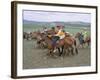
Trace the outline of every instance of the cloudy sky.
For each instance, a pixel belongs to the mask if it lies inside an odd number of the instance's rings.
[[[68,22],[75,21],[73,22],[77,21],[86,22],[90,23],[91,21],[91,14],[87,13],[78,13],[74,12],[76,13],[66,12],[57,12],[43,11],[34,11],[24,10],[23,13],[23,18],[24,20],[33,21],[46,22],[59,21],[66,22]]]

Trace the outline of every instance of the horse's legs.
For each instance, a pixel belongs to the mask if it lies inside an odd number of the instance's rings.
[[[73,50],[74,50],[73,46],[71,46],[71,54],[74,55]]]
[[[77,50],[76,39],[74,42],[75,50],[76,54],[78,54],[78,48]]]
[[[87,42],[88,46],[90,46],[90,42],[89,41]]]
[[[59,54],[60,57],[62,53],[60,48],[58,48]]]
[[[50,50],[49,54],[51,55],[49,56],[53,56],[53,50]]]
[[[69,56],[71,51],[70,48],[71,47],[64,47],[64,51],[63,49],[64,53],[65,56],[65,53],[68,57]]]
[[[60,56],[63,54],[64,46],[61,47],[62,50],[59,55]]]
[[[63,54],[64,48],[64,46],[62,46],[62,50],[61,54]]]
[[[58,51],[60,54],[60,48],[58,46]]]
[[[76,46],[75,49],[76,54],[78,54],[78,50]]]
[[[67,51],[68,57],[70,53],[70,49],[68,47],[67,49],[68,53]]]

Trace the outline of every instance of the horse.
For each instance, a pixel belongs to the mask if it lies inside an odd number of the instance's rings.
[[[87,42],[88,47],[90,44],[91,40],[90,36],[87,36],[84,41],[86,44]]]
[[[35,32],[30,32],[31,38],[32,39],[37,39],[37,36],[41,33],[38,31],[33,31]]]
[[[84,35],[81,34],[83,33],[78,32],[77,34],[76,32],[75,38],[78,38],[80,46],[83,47],[84,47],[85,43],[86,44],[89,46],[91,41],[90,36],[87,35],[84,40]]]
[[[78,54],[78,50],[76,45],[76,41],[74,37],[67,35],[69,36],[67,36],[63,39],[64,43],[64,46],[61,48],[63,48],[61,54],[60,52],[60,57],[62,55],[64,50],[68,50],[68,53],[72,52],[71,53],[73,56],[74,54],[74,50],[76,54]]]
[[[74,55],[73,51],[75,48],[75,51],[78,55],[78,50],[76,46],[76,41],[73,37],[69,36],[70,37],[66,37],[63,39],[58,40],[56,44],[56,50],[57,48],[59,52],[59,56],[61,56],[63,54],[64,50],[66,50],[67,48],[68,52],[69,52],[73,53],[71,54]],[[49,37],[48,35],[46,36],[45,36],[43,41],[47,44],[47,47],[49,51],[50,56],[51,55],[55,54],[54,53],[55,48],[52,43],[54,42],[52,40],[53,36]],[[71,49],[71,50],[70,51],[70,49]]]
[[[47,48],[47,45],[44,40],[46,38],[44,37],[48,35],[49,37],[55,35],[55,31],[51,29],[52,30],[48,30],[44,33],[38,32],[38,34],[36,36],[37,44],[42,48]]]
[[[23,33],[23,38],[29,40],[30,40],[31,36],[30,33],[24,32]]]
[[[44,41],[45,39],[46,34],[42,33],[40,33],[38,34],[36,40],[37,38],[37,43],[40,47],[41,48],[47,48],[47,43]]]
[[[50,37],[47,35],[44,40],[47,45],[48,51],[49,49],[49,54],[53,56],[54,56],[54,55],[55,51],[54,53],[55,48],[52,43],[54,42],[52,40],[53,36]],[[62,52],[60,50],[61,47],[63,51],[64,43],[64,41],[60,40],[59,41],[56,45],[56,50],[57,48],[60,54],[59,53],[59,57],[61,53],[62,55]]]
[[[68,52],[71,52],[74,56],[73,51],[75,48],[75,52],[78,53],[78,49],[76,47],[76,41],[68,32],[67,34],[66,32],[65,37],[66,38],[58,40],[56,44],[56,50],[57,48],[59,52],[59,56],[61,56],[62,55],[64,50],[68,50]],[[48,48],[50,56],[51,55],[53,55],[55,48],[53,45],[53,38],[55,34],[56,33],[52,30],[48,30],[47,33],[48,34],[40,33],[37,35],[37,42],[41,47],[45,47]],[[70,49],[71,49],[71,50],[70,51]]]

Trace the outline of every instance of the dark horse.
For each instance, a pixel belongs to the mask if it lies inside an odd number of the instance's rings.
[[[31,38],[31,37],[30,33],[24,32],[23,33],[23,38],[27,40],[30,40]]]

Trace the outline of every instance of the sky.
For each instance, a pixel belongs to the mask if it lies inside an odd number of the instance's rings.
[[[87,13],[83,13],[73,12],[75,13],[69,12],[58,12],[44,11],[38,11],[24,10],[23,13],[23,19],[25,20],[32,21],[45,22],[61,21],[62,22],[78,22],[76,21],[82,22],[86,22],[90,23],[91,21],[91,14]]]

